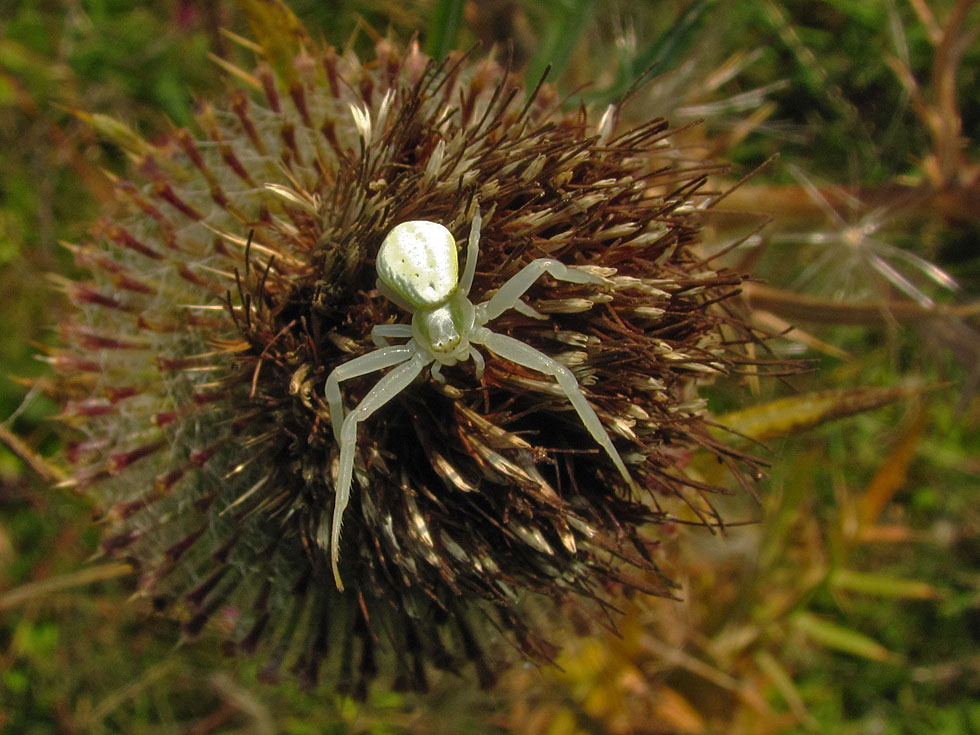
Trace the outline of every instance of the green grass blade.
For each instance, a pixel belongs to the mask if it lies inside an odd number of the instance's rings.
[[[839,390],[831,390],[782,398],[763,404],[717,417],[717,422],[735,432],[756,440],[762,440],[783,436],[790,436],[833,420],[858,414],[935,389],[935,386],[900,386],[896,387],[863,387]]]
[[[871,660],[896,664],[900,663],[900,657],[887,649],[875,640],[855,630],[833,623],[806,611],[794,613],[790,618],[792,625],[807,636],[810,640],[827,648]]]
[[[718,4],[718,0],[696,0],[683,12],[669,28],[647,47],[631,58],[622,58],[617,79],[608,90],[604,90],[597,96],[605,100],[615,101],[628,94],[632,87],[644,78],[651,78],[669,71],[677,66],[698,39],[706,21]]]
[[[462,19],[464,4],[462,0],[438,0],[429,25],[425,46],[427,54],[439,61],[443,60],[450,51],[456,46]]]
[[[558,78],[567,68],[574,51],[585,31],[589,26],[596,4],[595,0],[564,0],[547,6],[548,17],[546,26],[539,40],[540,47],[528,67],[527,76],[528,85],[534,86],[549,67]]]
[[[925,582],[900,578],[888,575],[862,572],[846,569],[838,569],[831,573],[828,581],[831,586],[841,590],[882,597],[905,599],[937,599],[945,597],[943,590]]]

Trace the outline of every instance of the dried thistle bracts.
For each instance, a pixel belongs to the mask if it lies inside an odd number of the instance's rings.
[[[119,203],[74,251],[93,279],[64,285],[78,310],[62,329],[65,348],[53,357],[67,401],[64,416],[85,434],[69,448],[77,486],[97,499],[108,526],[103,548],[135,561],[144,590],[162,605],[184,608],[188,633],[215,619],[245,651],[264,643],[271,676],[285,661],[312,682],[323,660],[336,653],[341,682],[361,691],[384,663],[399,686],[424,688],[429,664],[452,669],[468,658],[488,684],[497,658],[477,643],[488,624],[538,661],[551,651],[524,605],[527,594],[607,604],[611,585],[669,594],[669,583],[656,574],[653,536],[639,529],[679,515],[711,514],[699,495],[712,490],[685,476],[679,456],[702,445],[731,461],[739,458],[710,439],[694,388],[699,377],[730,371],[741,324],[717,304],[738,287],[739,276],[714,270],[694,254],[706,167],[678,164],[665,121],[617,133],[614,108],[601,117],[561,103],[548,85],[528,93],[504,66],[460,54],[437,66],[412,45],[404,54],[381,42],[371,63],[310,46],[279,76],[263,62],[223,104],[200,104],[197,134],[178,130],[166,143],[152,144],[102,118],[90,119],[134,158],[134,182],[118,181]],[[527,296],[547,322],[509,311],[494,328],[528,343],[571,368],[645,493],[631,493],[548,378],[492,356],[480,381],[469,364],[446,370],[446,386],[423,376],[360,430],[354,495],[345,520],[343,575],[354,592],[339,596],[331,582],[325,540],[334,498],[330,469],[338,456],[322,386],[332,368],[371,349],[371,327],[408,319],[374,289],[374,255],[392,225],[414,218],[442,222],[463,242],[476,199],[485,218],[473,297],[482,301],[531,259],[546,256],[590,270],[603,284],[567,284],[544,278]],[[344,385],[348,406],[363,396],[372,382],[355,380]]]

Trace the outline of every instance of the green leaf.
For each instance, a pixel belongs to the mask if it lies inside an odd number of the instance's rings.
[[[595,0],[563,0],[548,7],[548,21],[540,40],[540,47],[528,67],[527,78],[529,85],[533,86],[538,83],[548,68],[557,77],[566,69],[579,40],[590,24],[596,4]]]
[[[831,586],[843,590],[882,597],[888,597],[906,599],[940,599],[946,596],[943,590],[922,581],[905,579],[882,574],[868,573],[845,569],[838,569],[831,573],[828,581]]]
[[[789,619],[791,624],[814,642],[834,650],[871,660],[899,665],[901,657],[893,653],[871,638],[855,630],[838,625],[805,611],[801,611],[793,614]]]
[[[768,676],[776,689],[790,707],[796,717],[810,730],[815,730],[819,727],[814,717],[809,713],[803,698],[792,678],[785,668],[772,654],[765,650],[758,650],[753,657],[760,670]]]
[[[22,671],[17,669],[13,669],[3,673],[3,682],[6,688],[13,694],[22,694],[28,691],[30,687],[30,678]]]
[[[618,100],[642,77],[651,78],[676,68],[697,40],[707,19],[718,4],[718,0],[696,0],[683,12],[669,28],[632,59],[625,59],[620,65],[616,81],[607,90],[603,90],[598,96],[606,100]]]
[[[287,4],[281,0],[242,0],[241,6],[248,20],[256,39],[262,47],[265,57],[281,80],[288,86],[295,81],[296,75],[295,59],[300,49],[310,45],[310,38],[305,28]]]
[[[935,388],[935,386],[921,386],[901,387],[866,387],[824,391],[778,399],[764,404],[733,412],[717,417],[717,422],[735,432],[756,440],[763,440],[775,437],[793,435],[833,420],[872,410]]]
[[[442,61],[456,45],[462,18],[464,4],[462,0],[438,0],[430,22],[426,42],[426,53],[438,61]]]
[[[37,66],[38,60],[21,44],[9,39],[0,40],[0,67],[17,72],[30,72],[32,64]]]
[[[108,115],[97,113],[91,113],[81,110],[70,110],[75,117],[92,128],[101,136],[119,146],[124,150],[137,156],[147,154],[152,147],[144,138],[123,122]]]

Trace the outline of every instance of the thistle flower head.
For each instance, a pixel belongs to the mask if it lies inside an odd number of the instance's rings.
[[[677,518],[713,521],[703,485],[683,472],[688,451],[703,446],[730,463],[737,457],[710,438],[696,380],[730,370],[741,324],[719,305],[740,281],[694,254],[706,167],[678,165],[666,122],[659,119],[620,133],[614,107],[600,114],[565,103],[548,84],[529,91],[497,61],[456,55],[437,65],[412,45],[404,53],[381,41],[370,63],[308,43],[277,72],[264,60],[225,101],[199,104],[196,131],[178,130],[164,143],[151,143],[101,117],[94,125],[126,149],[134,161],[131,178],[117,181],[118,203],[73,250],[92,278],[66,287],[77,308],[62,328],[64,346],[53,358],[69,400],[63,414],[85,434],[68,449],[78,487],[96,499],[105,520],[104,550],[133,560],[146,595],[181,614],[190,635],[215,619],[243,651],[262,650],[270,677],[284,664],[314,682],[324,661],[336,662],[329,678],[360,693],[383,666],[399,687],[424,689],[429,666],[455,669],[470,661],[485,685],[508,646],[484,642],[486,629],[537,661],[553,651],[530,611],[529,600],[569,600],[604,608],[614,587],[669,595],[671,585],[656,573],[654,524]],[[442,223],[463,243],[477,205],[484,219],[472,299],[481,302],[531,259],[548,256],[604,277],[603,286],[542,279],[525,298],[547,321],[508,310],[493,327],[569,366],[643,492],[631,491],[550,378],[490,355],[481,380],[471,362],[444,369],[445,385],[425,373],[359,430],[354,487],[345,518],[341,563],[347,592],[334,587],[327,550],[338,451],[322,386],[331,369],[370,350],[373,325],[408,321],[404,313],[375,289],[374,255],[393,225],[414,219]],[[379,378],[377,374],[344,382],[345,402],[352,407]]]

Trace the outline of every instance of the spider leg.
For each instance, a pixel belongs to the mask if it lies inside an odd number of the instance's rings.
[[[525,292],[546,272],[558,280],[574,283],[603,283],[601,279],[582,270],[569,267],[554,259],[537,259],[528,264],[501,286],[489,300],[478,306],[478,322],[484,324],[495,318],[508,309],[515,308]],[[528,313],[521,308],[522,313]]]
[[[540,312],[521,299],[519,297],[513,305],[514,310],[526,316],[539,320],[547,320],[550,318],[547,315]]]
[[[565,366],[523,342],[509,336],[492,332],[484,327],[476,337],[470,337],[473,342],[477,339],[489,349],[501,357],[528,368],[555,377],[560,387],[574,408],[585,427],[600,446],[604,449],[632,490],[638,491],[638,488],[592,406],[588,403],[573,373]]]
[[[372,340],[377,347],[386,347],[390,346],[386,338],[412,338],[412,328],[410,324],[380,324],[374,326],[371,331],[371,336]]]
[[[353,359],[338,366],[330,373],[325,384],[325,394],[328,404],[335,440],[340,443],[341,426],[344,419],[344,406],[339,383],[345,380],[380,370],[407,361],[417,353],[414,343],[410,342],[407,344],[379,349]]]
[[[482,378],[485,368],[485,360],[480,352],[476,348],[471,345],[469,353],[475,364],[475,375],[478,381]]]
[[[446,379],[441,373],[441,364],[437,362],[434,362],[430,370],[432,377],[437,381],[444,384],[446,383]]]
[[[331,565],[336,585],[339,591],[344,589],[339,572],[339,543],[343,514],[349,502],[353,473],[357,435],[357,426],[411,384],[430,360],[412,349],[413,353],[408,360],[381,378],[378,382],[344,420],[340,435],[340,444],[341,448],[332,522],[330,547]]]
[[[457,291],[466,298],[471,288],[475,273],[476,265],[479,254],[479,242],[482,223],[482,217],[478,208],[477,208],[472,222],[468,240],[466,260]]]

